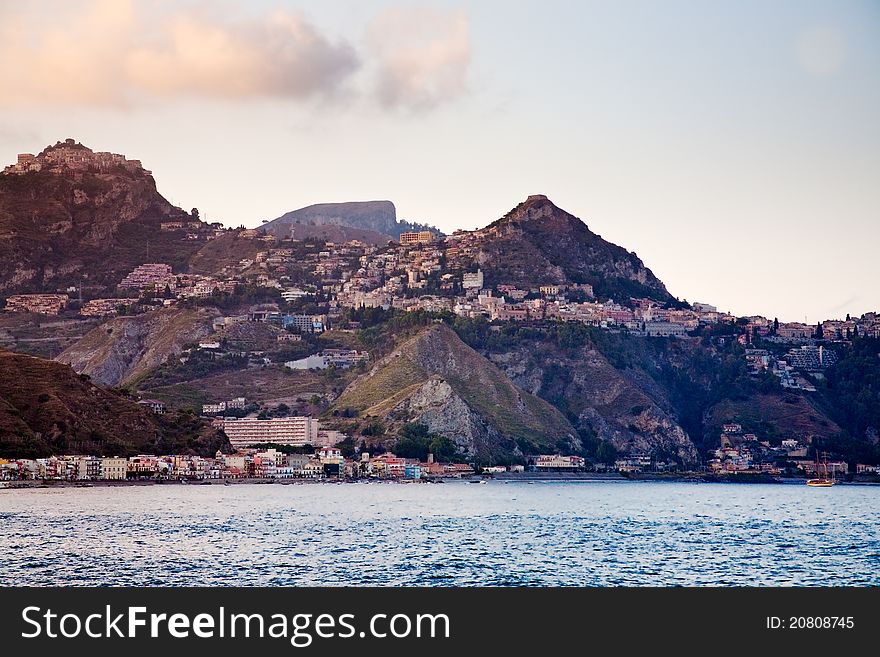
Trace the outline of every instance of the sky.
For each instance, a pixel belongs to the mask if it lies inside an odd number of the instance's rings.
[[[0,164],[70,136],[95,149],[124,153],[153,171],[160,193],[183,208],[198,207],[204,219],[251,227],[309,203],[390,199],[403,219],[430,223],[447,232],[485,226],[531,194],[545,194],[603,237],[636,252],[677,298],[711,303],[726,311],[810,322],[880,309],[880,2],[875,1],[562,1],[409,2],[398,0],[261,1],[0,0]]]

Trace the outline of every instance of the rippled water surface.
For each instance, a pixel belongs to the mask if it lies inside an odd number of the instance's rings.
[[[360,484],[161,486],[108,488],[0,490],[0,581],[22,585],[786,585],[880,585],[880,487],[838,486],[832,489],[812,489],[802,485],[735,485],[635,482],[534,483],[494,481],[487,484],[447,483],[442,485]]]

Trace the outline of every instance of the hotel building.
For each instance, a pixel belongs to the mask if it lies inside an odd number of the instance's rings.
[[[241,419],[227,418],[220,418],[215,423],[228,437],[232,446],[237,449],[259,444],[273,444],[293,446],[316,445],[318,440],[318,420],[308,417],[286,417],[269,419],[245,418]]]

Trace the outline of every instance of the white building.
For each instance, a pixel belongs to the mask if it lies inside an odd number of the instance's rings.
[[[463,289],[482,289],[484,285],[484,276],[482,271],[478,269],[476,273],[465,272],[462,277],[462,285]]]
[[[245,418],[240,419],[228,418],[223,418],[216,421],[216,426],[224,431],[234,448],[241,448],[257,444],[273,444],[295,446],[314,445],[318,442],[319,421],[309,417],[286,417],[269,419]]]

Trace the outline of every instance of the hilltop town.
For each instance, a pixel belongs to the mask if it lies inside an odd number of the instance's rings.
[[[560,458],[587,458],[578,468],[638,472],[702,468],[719,473],[807,473],[819,443],[830,449],[844,417],[831,405],[826,376],[859,340],[880,340],[880,314],[828,319],[811,325],[758,316],[737,317],[708,303],[689,303],[673,298],[636,256],[601,239],[542,195],[533,195],[487,228],[444,235],[432,230],[405,232],[381,244],[296,237],[297,224],[266,229],[229,228],[200,221],[198,213],[168,212],[150,225],[170,242],[141,257],[101,287],[86,283],[4,296],[0,346],[59,359],[105,386],[124,386],[151,412],[163,414],[167,406],[191,410],[227,436],[238,456],[223,455],[190,468],[200,473],[224,471],[229,458],[290,468],[289,458],[258,456],[253,445],[335,450],[340,444],[359,447],[346,456],[358,459],[386,443],[393,450],[394,432],[408,422],[426,422],[432,434],[445,435],[479,418],[496,423],[478,440],[515,441],[491,453],[499,468],[526,465],[547,444],[567,433]],[[505,379],[555,407],[551,431],[533,446],[519,428],[511,429],[465,386],[452,386],[474,415],[452,421],[426,409],[440,398],[413,402],[414,387],[390,387],[398,397],[360,409],[351,408],[349,389],[363,389],[374,375],[388,376],[389,357],[417,330],[438,322],[454,327],[462,346]],[[3,176],[111,174],[120,171],[150,176],[138,160],[92,151],[68,139],[36,155],[22,154]],[[715,372],[702,372],[705,400],[701,418],[692,421],[679,406],[687,404],[671,370],[691,368],[690,359],[716,359]],[[717,371],[736,368],[737,386],[761,397],[763,416],[750,415],[718,391]],[[585,382],[607,380],[604,390],[576,395],[573,383],[560,390],[553,371]],[[785,403],[816,419],[785,432]],[[187,245],[188,261],[161,258],[168,244]],[[545,235],[553,232],[572,253],[556,256]],[[517,366],[516,351],[537,340],[539,345]],[[850,469],[868,471],[876,464],[863,456],[864,463],[849,460]],[[615,388],[625,392],[608,402],[591,402]],[[167,327],[184,314],[188,318],[170,339]],[[560,337],[565,326],[573,327],[574,344]],[[538,405],[526,425],[550,411]],[[229,375],[241,379],[238,388],[218,379]],[[31,473],[43,466],[30,463],[18,469]],[[848,472],[847,460],[838,461],[841,474]],[[137,349],[126,343],[139,335]]]

